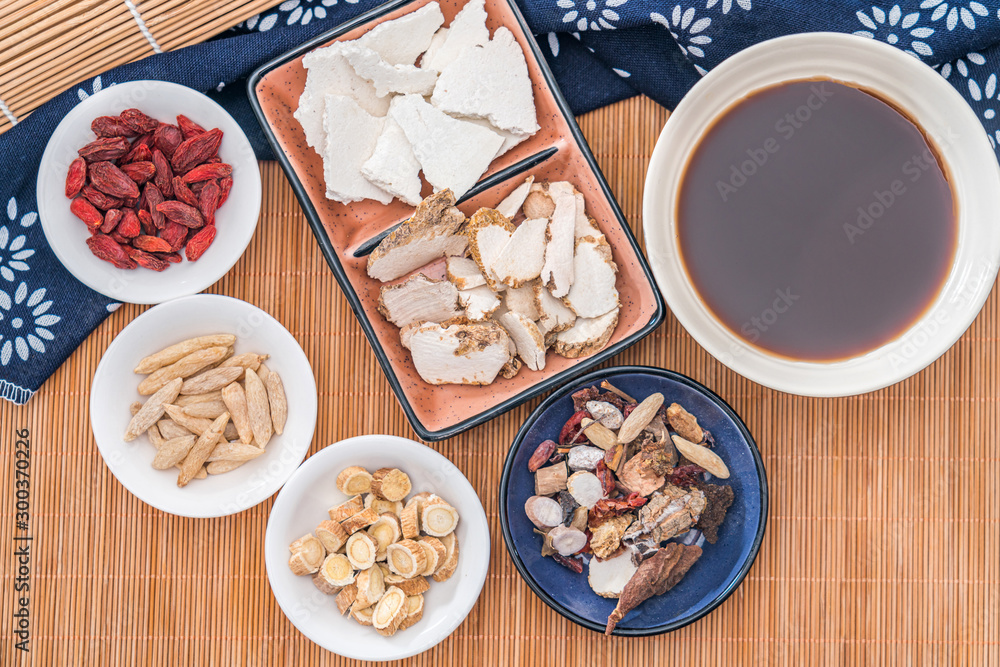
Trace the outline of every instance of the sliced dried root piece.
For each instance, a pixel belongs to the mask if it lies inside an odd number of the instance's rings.
[[[384,577],[381,569],[373,566],[358,572],[356,577],[357,593],[355,604],[361,607],[368,607],[376,604],[383,595],[385,591]]]
[[[326,556],[318,572],[331,586],[342,587],[347,586],[355,582],[355,572],[353,566],[345,555],[337,553],[333,553]]]
[[[356,600],[358,588],[356,584],[353,583],[342,588],[335,599],[335,602],[340,613],[343,615],[349,610]]]
[[[636,572],[637,567],[633,562],[631,550],[626,549],[620,555],[603,561],[592,557],[589,564],[588,581],[591,587],[599,596],[607,598],[618,598],[621,594],[625,585]]]
[[[355,569],[366,570],[374,566],[378,549],[378,546],[373,538],[367,532],[356,532],[348,538],[345,547],[345,552],[346,556]]]
[[[160,445],[152,463],[152,467],[157,470],[166,470],[173,467],[182,461],[187,455],[195,443],[196,439],[194,435],[187,435],[167,440]]]
[[[372,475],[371,490],[377,497],[392,501],[401,501],[410,493],[412,486],[408,474],[396,468],[383,468],[378,470]]]
[[[405,592],[396,587],[390,587],[378,602],[374,609],[372,617],[372,623],[376,630],[384,636],[391,636],[397,631],[407,614],[408,608]]]
[[[409,596],[423,593],[430,589],[430,585],[425,576],[419,576],[407,579],[391,572],[385,576],[385,581],[387,585],[396,586]]]
[[[128,442],[133,440],[158,421],[163,414],[167,405],[176,398],[182,385],[182,381],[178,378],[165,383],[154,392],[149,392],[151,395],[131,419],[124,435],[124,440]]]
[[[326,595],[335,595],[340,592],[341,588],[331,584],[322,577],[322,570],[312,574],[311,578],[312,582],[317,589],[322,593]]]
[[[371,626],[374,611],[374,607],[359,607],[356,601],[351,607],[351,615],[360,625],[367,626]]]
[[[526,515],[533,524],[538,528],[544,531],[559,525],[563,522],[563,510],[559,503],[551,497],[543,496],[532,496],[527,499],[524,507]]]
[[[426,557],[423,549],[417,541],[405,539],[393,544],[388,545],[386,562],[391,571],[405,578],[411,578],[422,574],[426,566]]]
[[[291,555],[289,562],[289,566],[293,573],[297,575],[311,574],[317,572],[323,563],[326,554],[323,546],[315,536],[310,533],[290,543],[289,548]]]
[[[365,495],[364,508],[371,508],[380,515],[387,512],[393,513],[399,516],[403,510],[403,503],[399,501],[390,501],[377,497],[372,493]]]
[[[349,535],[351,535],[364,528],[368,527],[378,519],[379,515],[377,511],[371,508],[366,508],[341,522],[342,526]]]
[[[419,536],[420,532],[419,520],[420,502],[415,497],[406,503],[403,510],[400,515],[402,537],[407,538],[415,538]]]
[[[338,553],[345,545],[348,539],[349,535],[339,523],[331,520],[323,520],[317,527],[315,532],[316,536],[324,546],[328,553],[333,554]]]
[[[419,538],[418,542],[424,551],[427,563],[422,573],[425,577],[430,576],[442,565],[447,556],[447,549],[439,539],[434,537],[427,536]]]
[[[590,442],[605,451],[613,448],[618,443],[616,434],[600,422],[585,417],[581,422],[581,427],[584,434]]]
[[[328,514],[331,520],[339,523],[359,513],[365,509],[363,500],[361,495],[356,495],[348,500],[329,509]]]
[[[730,471],[724,462],[716,453],[704,446],[693,443],[677,435],[673,435],[672,440],[677,449],[682,455],[701,467],[714,476],[721,479],[727,479],[730,475]]]
[[[548,536],[551,542],[552,547],[562,556],[570,556],[580,551],[586,544],[587,538],[585,533],[574,528],[563,526],[557,526],[548,532]]]
[[[598,477],[592,473],[587,471],[577,471],[567,479],[567,490],[576,502],[585,507],[591,508],[601,499],[605,497],[602,484]]]
[[[380,515],[378,520],[371,525],[367,530],[368,534],[374,538],[378,546],[376,560],[380,561],[386,559],[386,548],[400,539],[401,535],[401,529],[399,519],[394,513],[387,512]]]
[[[370,490],[372,475],[361,466],[350,466],[339,473],[336,480],[336,486],[342,492],[348,495],[367,494]]]
[[[421,525],[423,532],[431,536],[440,537],[450,534],[457,526],[459,519],[458,511],[438,496],[433,496],[425,502],[421,516]]]
[[[438,582],[442,582],[450,578],[456,572],[459,556],[459,546],[457,536],[453,532],[439,539],[445,547],[447,552],[447,556],[443,563],[433,575],[433,579]]]
[[[418,622],[422,618],[424,603],[424,599],[422,595],[408,595],[406,598],[406,614],[398,629],[402,630],[412,626]]]
[[[567,469],[565,463],[561,462],[549,466],[541,468],[536,471],[535,480],[535,495],[540,496],[547,496],[552,495],[566,489],[567,477]]]

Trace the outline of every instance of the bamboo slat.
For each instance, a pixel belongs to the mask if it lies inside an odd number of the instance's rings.
[[[746,420],[764,453],[771,489],[771,519],[760,557],[742,587],[712,615],[671,635],[648,639],[605,638],[567,622],[534,597],[506,556],[498,524],[497,495],[500,470],[511,439],[537,400],[457,438],[431,445],[454,461],[478,490],[490,519],[493,556],[484,593],[466,622],[443,644],[405,663],[413,666],[704,664],[841,665],[845,664],[1000,665],[1000,426],[998,419],[1000,304],[995,292],[973,325],[951,351],[922,373],[885,390],[847,399],[807,399],[767,390],[729,371],[700,348],[672,317],[650,337],[615,359],[615,363],[651,364],[684,372],[719,392]],[[0,664],[177,664],[354,665],[313,645],[286,620],[268,588],[263,560],[263,538],[271,500],[233,517],[196,521],[165,515],[134,499],[112,476],[96,449],[89,425],[89,381],[111,339],[144,308],[125,305],[96,330],[24,408],[0,401],[0,576]],[[264,199],[259,229],[242,260],[210,291],[240,297],[269,311],[293,333],[313,365],[319,391],[319,417],[312,452],[349,435],[380,432],[414,437],[312,236],[293,194],[276,163],[263,163]],[[628,219],[640,236],[642,183],[651,150],[668,113],[648,100],[636,98],[583,116],[580,123]],[[11,617],[15,609],[15,430],[31,430],[31,651],[14,653]],[[46,75],[74,82],[103,69],[84,70],[52,43],[53,63],[37,55],[24,60]],[[11,37],[6,27],[44,10],[46,3],[18,0],[0,8],[0,41]],[[0,99],[39,100],[61,88],[39,78],[10,90],[0,77]],[[189,9],[172,0],[138,4],[168,25],[180,24]],[[51,3],[57,13],[79,18],[99,2]],[[210,27],[217,2],[205,5],[194,25]],[[242,20],[256,4],[230,5],[229,22]],[[0,48],[0,74],[14,56]],[[143,56],[139,46],[114,58]]]

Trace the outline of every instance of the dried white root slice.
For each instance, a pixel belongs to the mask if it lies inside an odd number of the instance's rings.
[[[459,544],[456,534],[453,532],[439,539],[447,549],[447,555],[443,563],[433,575],[433,579],[438,582],[442,582],[450,578],[456,571],[459,558]]]
[[[532,321],[538,320],[540,314],[536,307],[534,293],[535,285],[540,284],[539,282],[533,282],[518,288],[507,288],[505,292],[504,302],[508,310],[519,314]]]
[[[595,353],[604,347],[610,339],[618,322],[619,308],[597,318],[584,318],[578,317],[572,327],[557,334],[552,347],[558,355],[568,358],[577,358]]]
[[[393,94],[411,94],[428,95],[433,91],[437,78],[437,71],[419,68],[410,63],[393,65],[385,61],[379,54],[372,50],[359,45],[355,42],[345,42],[343,54],[359,76],[371,82],[375,86],[376,94],[382,96]]]
[[[371,490],[377,497],[394,502],[403,500],[410,492],[413,486],[407,474],[397,468],[381,468],[372,475]]]
[[[458,292],[458,299],[461,306],[465,309],[464,314],[466,318],[472,321],[484,321],[490,318],[499,308],[501,301],[495,292],[486,285],[476,287]]]
[[[407,579],[395,574],[391,572],[385,576],[386,585],[396,586],[409,596],[423,593],[430,589],[430,585],[425,576],[418,576],[413,578]]]
[[[349,560],[343,554],[335,553],[327,556],[323,562],[318,574],[327,582],[332,586],[343,587],[354,583],[356,579],[354,569]]]
[[[317,538],[321,542],[328,553],[332,554],[340,552],[346,543],[349,535],[339,523],[331,520],[323,520],[317,527],[315,533]]]
[[[459,316],[463,313],[458,304],[459,292],[453,283],[445,280],[432,280],[419,273],[397,285],[381,286],[377,309],[388,321],[401,328],[409,324],[423,322],[442,322]]]
[[[536,471],[535,480],[535,496],[549,496],[566,489],[567,475],[567,471],[566,466],[563,462],[559,462],[550,466],[544,467]]]
[[[382,23],[360,37],[355,42],[380,54],[385,61],[391,64],[413,64],[420,55],[428,49],[435,34],[445,21],[438,2],[431,2],[419,9],[392,20]]]
[[[591,509],[599,500],[605,497],[602,485],[597,476],[590,472],[586,471],[577,471],[567,479],[567,490],[580,505]]]
[[[591,587],[599,596],[607,598],[619,598],[626,584],[630,580],[637,570],[637,566],[633,563],[632,552],[626,549],[620,555],[603,561],[592,557],[589,564],[588,581]]]
[[[545,260],[546,236],[549,222],[546,218],[524,220],[516,229],[491,265],[492,273],[503,283],[511,287],[519,287],[539,277]]]
[[[422,573],[425,577],[430,576],[443,564],[447,557],[447,550],[441,540],[434,537],[426,536],[421,538],[417,541],[424,549],[427,560],[427,565]]]
[[[166,470],[172,468],[184,459],[193,446],[196,440],[195,435],[188,435],[164,441],[160,446],[152,463],[153,468],[159,470]],[[155,428],[155,424],[150,429]]]
[[[548,532],[548,536],[552,547],[562,556],[570,556],[580,551],[586,544],[587,539],[585,533],[574,528],[559,525]]]
[[[491,267],[516,230],[512,223],[500,213],[493,209],[481,208],[471,218],[465,233],[469,238],[469,246],[472,256],[491,289],[498,292],[505,287]]]
[[[352,583],[351,584],[344,586],[336,596],[335,601],[339,612],[343,615],[349,610],[356,600],[358,590],[356,584]]]
[[[326,553],[322,544],[315,536],[310,533],[290,543],[289,548],[292,555],[289,561],[289,567],[295,575],[311,574],[317,571],[322,564]]]
[[[691,442],[673,434],[672,439],[679,452],[694,463],[700,466],[717,478],[726,479],[731,475],[727,466],[717,454],[706,447]]]
[[[509,345],[510,337],[497,322],[488,321],[480,323],[456,324],[445,327],[438,324],[424,324],[411,331],[406,338],[400,337],[407,342],[416,369],[424,381],[434,385],[448,384],[489,385],[510,359]]]
[[[348,538],[345,548],[345,554],[353,567],[359,570],[366,570],[375,565],[378,546],[373,538],[367,532],[356,532]]]
[[[375,510],[371,508],[366,508],[341,522],[341,525],[348,534],[351,535],[375,522],[379,518],[379,513]]]
[[[458,511],[442,499],[434,496],[425,501],[421,516],[421,528],[428,535],[435,537],[442,537],[454,531],[458,524],[459,518]]]
[[[426,557],[423,549],[417,541],[405,539],[388,546],[386,562],[391,571],[407,579],[420,575],[426,567]]]
[[[446,258],[446,271],[448,279],[460,290],[469,290],[481,286],[486,285],[486,280],[475,260],[464,257],[451,256]]]
[[[357,495],[344,502],[329,509],[328,513],[330,520],[337,522],[341,522],[351,517],[365,509],[363,499],[361,495]]]
[[[650,423],[657,414],[664,401],[664,395],[658,392],[649,395],[635,407],[625,420],[618,432],[618,443],[625,444],[634,441]]]
[[[362,175],[375,185],[410,205],[416,206],[421,200],[420,194],[422,185],[419,175],[420,165],[414,156],[412,148],[402,129],[393,118],[387,118],[383,130],[376,143],[374,151],[361,168]]]
[[[615,430],[620,429],[624,421],[624,417],[622,411],[614,405],[605,401],[588,401],[585,406],[588,412],[590,412],[594,419],[610,430]]]
[[[368,493],[370,489],[372,476],[367,470],[360,466],[350,466],[339,473],[336,480],[336,485],[339,490],[347,495],[352,496]]]
[[[597,239],[586,237],[577,241],[573,262],[574,266],[574,281],[565,297],[566,304],[580,317],[597,317],[618,308],[620,304],[618,291],[616,287],[617,267],[613,260],[610,246],[604,238]]]
[[[559,525],[563,522],[563,512],[559,502],[550,497],[542,496],[532,496],[527,499],[524,507],[526,515],[533,524],[538,528],[544,531]]]
[[[358,572],[356,579],[357,591],[355,605],[362,607],[368,607],[377,603],[385,591],[385,587],[383,573],[381,569],[374,566]]]
[[[419,536],[420,532],[419,520],[420,512],[420,502],[415,496],[407,502],[400,516],[401,530],[403,538],[415,538]]]
[[[568,294],[576,278],[574,268],[576,197],[571,193],[557,192],[554,197],[555,209],[548,225],[544,267],[541,273],[541,279],[553,296],[561,298]],[[554,191],[555,187],[550,187],[550,192]]]
[[[424,605],[424,599],[422,595],[408,595],[406,599],[407,605],[406,615],[403,620],[398,629],[401,630],[411,627],[417,623],[422,617]]]
[[[372,493],[365,495],[365,508],[372,508],[380,515],[388,512],[396,515],[397,517],[401,515],[403,508],[403,503],[399,501],[390,501],[377,497]]]
[[[527,177],[524,183],[515,188],[495,209],[509,219],[514,219],[524,203],[529,193],[534,180],[534,175]]]
[[[395,514],[387,512],[380,515],[379,519],[369,527],[367,531],[377,542],[378,548],[376,559],[378,561],[386,559],[386,548],[400,539],[402,533],[399,520]]]
[[[599,462],[604,460],[605,452],[602,448],[582,445],[571,448],[567,456],[567,462],[570,469],[576,471],[584,470],[587,471],[593,471]]]
[[[484,6],[484,0],[470,0],[455,17],[452,21],[437,47],[432,51],[434,38],[422,60],[422,66],[440,71],[459,57],[466,48],[473,46],[482,46],[489,42],[490,34],[485,23],[487,16]]]
[[[571,328],[577,319],[577,315],[559,299],[555,298],[539,281],[532,284],[535,309],[538,315],[538,323],[550,333],[558,333]]]
[[[374,607],[372,618],[372,624],[378,632],[384,636],[391,636],[397,631],[407,614],[408,607],[405,593],[396,587],[390,587]]]
[[[386,205],[392,200],[392,196],[366,179],[361,172],[361,167],[372,155],[385,123],[385,118],[371,115],[355,99],[342,95],[326,95],[323,125],[326,135],[326,141],[323,151],[324,175],[326,187],[326,197],[345,204],[366,199],[374,199]]]
[[[506,330],[516,345],[517,353],[528,368],[535,371],[544,369],[546,358],[546,348],[543,336],[537,325],[526,317],[513,311],[502,314],[499,319],[500,323]]]
[[[372,619],[375,608],[373,606],[365,607],[359,607],[356,601],[351,607],[351,615],[360,625],[367,626],[372,626]]]
[[[599,422],[585,417],[581,422],[581,427],[584,434],[590,442],[606,451],[614,447],[618,444],[616,433],[609,429]]]

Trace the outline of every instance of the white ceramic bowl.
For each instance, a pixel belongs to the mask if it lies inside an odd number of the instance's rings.
[[[261,181],[256,157],[246,136],[233,118],[218,104],[203,94],[179,84],[159,81],[136,81],[110,86],[84,100],[67,114],[50,137],[39,167],[37,186],[37,198],[41,222],[47,241],[62,264],[81,282],[106,296],[128,303],[153,304],[199,292],[215,283],[236,263],[249,243],[257,224],[261,201]],[[94,256],[86,244],[89,233],[85,224],[70,212],[70,201],[65,196],[65,184],[69,163],[78,156],[77,150],[96,138],[89,126],[96,116],[120,114],[126,108],[136,108],[161,121],[174,123],[177,114],[184,114],[207,129],[220,128],[224,134],[219,153],[222,159],[233,166],[233,186],[228,199],[216,214],[217,237],[204,255],[195,262],[184,261],[159,272],[144,269],[122,270]]]
[[[309,458],[288,481],[272,507],[265,539],[265,561],[270,584],[276,599],[289,620],[311,640],[326,649],[349,658],[370,661],[383,661],[401,659],[426,651],[447,638],[469,614],[480,594],[486,578],[490,557],[490,535],[486,515],[476,491],[458,468],[447,459],[429,447],[407,439],[386,435],[367,435],[347,439],[333,444]],[[312,584],[310,576],[295,576],[288,567],[289,543],[311,531],[326,517],[328,508],[347,499],[336,487],[335,480],[339,472],[350,465],[360,465],[371,471],[384,467],[398,467],[410,476],[414,492],[433,491],[459,510],[460,520],[456,530],[460,551],[458,566],[454,576],[443,582],[430,581],[430,590],[424,593],[425,603],[422,619],[415,625],[390,637],[383,637],[372,628],[361,626],[349,616],[341,616],[332,597],[322,593]]]
[[[135,496],[162,511],[187,517],[215,517],[233,514],[260,503],[278,490],[301,462],[311,445],[317,414],[316,384],[310,365],[298,342],[279,322],[259,308],[235,298],[206,294],[182,298],[151,308],[135,319],[114,339],[101,360],[92,383],[90,407],[91,424],[100,453],[114,476]],[[121,439],[130,419],[129,404],[149,398],[138,395],[137,386],[144,376],[132,372],[139,359],[187,338],[216,333],[236,334],[235,353],[256,352],[271,355],[265,364],[282,377],[288,404],[288,415],[283,433],[272,437],[263,455],[230,472],[189,483],[185,488],[176,487],[177,470],[159,471],[150,466],[156,451],[144,435],[128,444]]]
[[[862,37],[831,33],[808,33],[769,40],[742,51],[712,70],[692,88],[669,118],[652,154],[645,184],[643,210],[646,247],[652,270],[671,310],[690,334],[719,361],[746,377],[767,386],[790,393],[814,396],[845,396],[867,392],[891,385],[921,370],[947,351],[975,319],[991,289],[1000,263],[1000,226],[996,222],[996,200],[1000,190],[1000,168],[980,121],[959,94],[937,72],[894,47]],[[715,119],[731,105],[752,92],[785,81],[817,77],[828,78],[861,85],[900,105],[932,138],[950,169],[959,212],[957,254],[940,294],[921,319],[898,338],[855,359],[826,363],[802,362],[780,358],[743,341],[727,329],[702,302],[683,267],[678,244],[675,214],[680,181],[689,157]]]

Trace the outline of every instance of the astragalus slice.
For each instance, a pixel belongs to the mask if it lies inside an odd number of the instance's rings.
[[[459,291],[458,296],[459,302],[465,310],[465,317],[473,321],[480,321],[485,320],[495,313],[501,303],[500,299],[487,285],[481,285],[470,289]]]
[[[415,367],[423,380],[431,384],[458,384],[485,385],[491,383],[510,358],[509,345],[510,339],[504,328],[494,322],[455,324],[448,326],[432,323],[407,327],[401,334],[401,340],[410,350]]]
[[[555,192],[554,184],[550,189],[555,205],[547,230],[544,263],[541,273],[541,279],[553,296],[562,297],[568,294],[575,278],[574,268],[575,224],[577,202],[573,192]]]
[[[577,318],[572,327],[556,335],[553,348],[557,354],[567,358],[576,358],[589,355],[598,351],[606,345],[612,334],[618,321],[619,310],[617,308],[606,314],[595,318]]]
[[[558,333],[566,330],[573,326],[577,318],[576,313],[565,305],[563,301],[553,296],[540,282],[536,281],[532,286],[534,298],[534,303],[540,325],[545,327],[549,333]]]
[[[415,322],[440,322],[460,316],[463,312],[459,307],[458,302],[459,292],[451,282],[430,280],[422,274],[417,274],[399,285],[382,286],[377,310],[388,320],[397,326],[402,327]]]
[[[418,205],[414,215],[382,241],[369,257],[367,271],[369,276],[383,282],[399,278],[442,256],[463,254],[468,240],[462,235],[455,235],[465,221],[465,215],[455,207],[456,199],[451,190],[444,189],[428,197]]]
[[[577,241],[574,259],[574,281],[565,299],[566,303],[579,317],[588,318],[597,317],[617,308],[620,304],[616,284],[617,267],[613,260],[610,246],[603,237],[597,239],[588,236]]]
[[[491,266],[493,274],[506,285],[516,288],[540,276],[545,257],[545,243],[548,220],[543,218],[526,220],[516,229]]]
[[[508,219],[495,210],[484,208],[477,211],[471,218],[465,234],[469,237],[469,247],[473,258],[479,267],[491,289],[495,291],[501,291],[504,286],[492,269],[492,265],[508,242],[515,231],[515,227],[510,223]]]
[[[511,336],[515,343],[518,355],[522,359],[529,369],[535,371],[544,369],[545,364],[545,355],[546,349],[542,332],[538,329],[537,325],[526,317],[518,313],[511,311],[500,316],[499,321]]]

